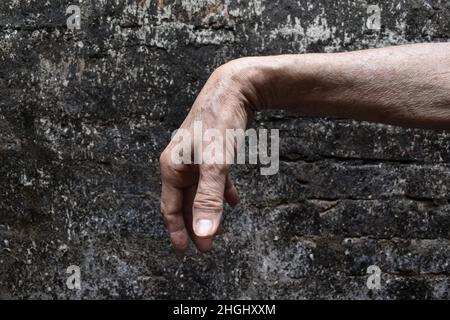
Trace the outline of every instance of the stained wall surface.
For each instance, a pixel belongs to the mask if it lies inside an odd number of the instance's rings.
[[[226,209],[225,231],[211,254],[190,253],[181,257],[173,253],[159,212],[160,189],[158,159],[173,130],[179,126],[209,74],[219,65],[241,56],[317,52],[339,52],[419,42],[449,41],[450,31],[450,1],[440,0],[333,1],[321,0],[209,0],[45,1],[1,0],[0,5],[0,298],[175,298],[179,299],[222,298],[334,298],[414,298],[449,299],[450,270],[450,132],[410,129],[339,119],[306,118],[279,112],[258,113],[254,127],[281,129],[281,162],[279,175],[261,178],[258,165],[236,166],[233,171],[243,202],[237,210]],[[377,265],[382,271],[381,290],[367,289],[367,267]],[[82,290],[70,290],[66,285],[68,266],[80,266]],[[66,10],[73,3],[81,10],[81,29],[68,30]],[[377,27],[377,8],[381,9],[379,31]]]

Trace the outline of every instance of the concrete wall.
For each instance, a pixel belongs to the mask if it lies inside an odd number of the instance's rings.
[[[254,126],[281,129],[281,167],[279,176],[261,178],[258,166],[240,166],[232,170],[242,197],[241,208],[226,211],[226,231],[211,254],[190,253],[180,258],[172,252],[159,212],[158,156],[168,142],[171,131],[177,128],[209,74],[222,63],[241,56],[268,54],[346,51],[416,42],[449,41],[450,32],[450,2],[442,0],[413,1],[275,0],[126,0],[45,1],[1,0],[0,13],[0,298],[431,298],[449,299],[450,259],[450,133],[407,129],[352,121],[303,118],[276,112],[259,114]],[[72,3],[81,8],[81,30],[68,30],[66,9]],[[366,270],[376,264],[382,271],[381,290],[368,290]],[[68,290],[66,268],[76,264],[81,270],[81,290]],[[381,30],[377,26],[368,5],[378,5],[381,10]]]

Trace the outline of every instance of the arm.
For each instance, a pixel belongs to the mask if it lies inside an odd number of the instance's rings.
[[[261,96],[253,102],[255,107],[266,108],[283,108],[314,116],[334,116],[411,127],[419,127],[435,129],[450,129],[450,42],[449,43],[431,44],[409,45],[344,53],[326,54],[290,55],[284,56],[247,58],[235,62],[234,68],[245,74],[250,74],[253,91]],[[249,92],[250,97],[255,94]]]
[[[262,109],[285,109],[313,116],[342,117],[412,127],[450,129],[450,43],[403,46],[346,53],[293,55],[243,58],[231,62],[216,70],[203,88],[181,128],[192,131],[195,121],[201,121],[204,129],[214,128],[222,132],[226,129],[245,128],[253,110]],[[173,243],[177,250],[182,251],[188,249],[190,237],[201,251],[211,250],[212,239],[220,227],[224,199],[234,206],[238,201],[237,191],[228,175],[229,165],[175,165],[171,158],[175,145],[173,139],[161,156],[161,171],[163,183],[161,201],[161,209]],[[195,145],[189,145],[190,149],[195,149]]]

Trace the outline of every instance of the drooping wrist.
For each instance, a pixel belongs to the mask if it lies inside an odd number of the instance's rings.
[[[267,103],[262,84],[261,77],[264,77],[264,72],[261,70],[260,57],[246,57],[233,60],[223,65],[215,71],[215,72],[221,80],[219,81],[226,87],[230,94],[238,98],[244,107],[252,112],[264,109]]]
[[[226,67],[238,89],[246,99],[251,109],[256,110],[289,108],[291,105],[295,105],[301,97],[299,94],[302,89],[304,83],[313,79],[314,75],[311,66],[306,65],[304,55],[282,55],[280,56],[248,57],[235,60],[227,64]]]

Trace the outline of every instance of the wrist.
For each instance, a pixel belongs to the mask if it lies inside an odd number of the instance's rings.
[[[319,79],[318,64],[316,55],[282,55],[280,56],[250,57],[237,59],[228,63],[223,66],[234,85],[247,102],[250,108],[254,110],[293,108],[297,107],[301,102],[302,98],[308,96],[312,85],[318,84]]]
[[[265,57],[246,57],[230,61],[216,70],[222,79],[228,79],[229,86],[236,96],[239,96],[243,104],[248,109],[253,112],[265,109],[269,109],[274,102],[274,98],[271,92],[273,91],[271,84],[272,73],[275,71],[273,66],[270,65]]]

